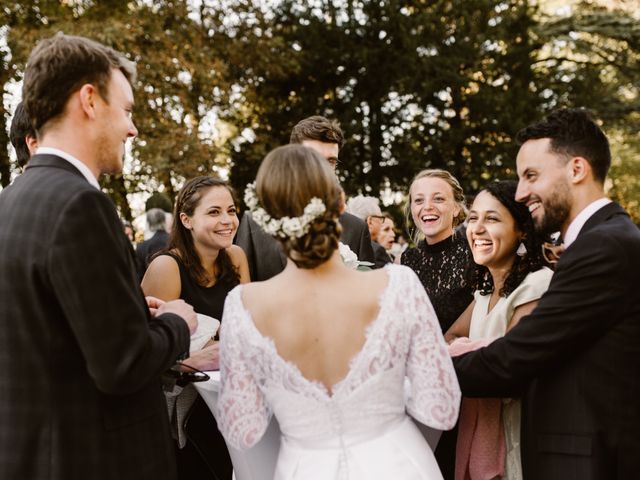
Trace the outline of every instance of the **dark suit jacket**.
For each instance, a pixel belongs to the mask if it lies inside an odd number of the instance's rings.
[[[548,290],[532,314],[521,319],[520,323],[502,338],[484,348],[453,360],[464,395],[494,397],[523,396],[521,443],[524,480],[550,480],[629,479],[638,477],[637,463],[640,455],[640,326],[640,232],[619,205],[611,203],[595,213],[585,224],[574,243],[569,246],[560,259]]]
[[[245,214],[241,220],[235,240],[235,243],[243,249],[247,257],[252,281],[264,281],[280,273],[286,267],[287,259],[278,241],[263,231],[261,227],[256,224],[249,215]],[[361,261],[375,262],[368,228],[365,222],[347,212],[340,216],[339,220],[342,227],[341,242],[349,246]]]
[[[391,263],[391,259],[389,255],[386,251],[383,246],[375,241],[371,241],[374,254],[374,259],[375,259],[373,268],[383,268],[386,264]]]
[[[66,161],[53,155],[34,155],[24,173],[0,194],[0,475],[3,480],[45,479],[50,480],[79,480],[170,479],[175,477],[175,461],[165,402],[159,377],[189,346],[189,329],[180,317],[170,314],[151,319],[136,277],[133,251],[110,199],[89,184],[76,168]]]
[[[141,281],[153,255],[159,251],[164,249],[168,246],[170,237],[168,233],[164,230],[160,230],[155,232],[151,238],[137,244],[135,252],[136,256],[138,277]]]

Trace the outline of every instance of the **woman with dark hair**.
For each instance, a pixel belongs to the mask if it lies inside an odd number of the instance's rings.
[[[274,479],[324,480],[351,478],[378,480],[394,478],[409,480],[442,478],[428,444],[408,415],[427,425],[441,429],[451,428],[456,421],[460,397],[457,383],[435,313],[421,284],[411,269],[395,265],[364,272],[348,268],[341,259],[338,248],[339,235],[340,191],[337,178],[324,158],[302,145],[289,145],[275,149],[264,158],[257,175],[255,189],[249,188],[245,200],[255,222],[280,241],[289,261],[284,271],[267,281],[239,286],[229,294],[222,324],[220,363],[221,379],[217,416],[220,429],[229,444],[246,450],[256,444],[264,434],[274,413],[281,427],[281,441]],[[410,380],[410,395],[405,399],[404,377]]]
[[[239,222],[232,190],[227,183],[214,177],[200,176],[187,181],[176,198],[171,235],[168,249],[152,260],[142,281],[144,293],[166,301],[181,297],[193,306],[196,312],[208,315],[219,320],[222,316],[224,301],[228,292],[238,284],[249,281],[246,258],[241,248],[232,244]]]
[[[528,207],[515,201],[517,181],[503,181],[489,184],[476,196],[467,219],[467,239],[474,259],[466,273],[467,281],[475,290],[471,317],[461,316],[444,335],[450,343],[459,337],[467,337],[471,342],[460,339],[450,345],[451,354],[458,354],[482,346],[503,335],[536,307],[538,300],[547,289],[553,272],[544,266],[541,240],[535,230]],[[456,479],[494,478],[521,479],[520,448],[520,402],[507,399],[503,401],[490,399],[480,409],[474,400],[465,398],[462,405],[457,446]],[[483,470],[488,465],[477,466],[474,459],[487,457],[477,452],[476,448],[486,448],[489,455],[495,455],[490,472]],[[503,449],[496,445],[482,445],[485,438],[495,438],[490,425],[496,426]],[[493,411],[495,419],[487,418],[487,411]],[[500,428],[500,416],[504,426],[504,434]],[[477,425],[489,426],[483,429]]]
[[[142,281],[142,288],[145,294],[167,301],[179,298],[192,305],[197,313],[220,320],[223,316],[224,302],[230,290],[240,283],[245,283],[249,281],[247,260],[241,248],[231,244],[239,224],[232,189],[222,180],[207,176],[200,176],[187,181],[176,198],[171,235],[168,249],[160,253],[151,261]],[[178,427],[178,443],[177,458],[179,479],[196,478],[231,478],[232,469],[230,459],[223,440],[215,427],[215,420],[204,403],[195,392],[184,392],[170,413]],[[218,368],[219,343],[211,338],[200,351],[194,352],[182,363],[201,370],[213,370]],[[188,406],[184,403],[187,399],[191,399]],[[185,390],[191,390],[194,386],[187,386]]]

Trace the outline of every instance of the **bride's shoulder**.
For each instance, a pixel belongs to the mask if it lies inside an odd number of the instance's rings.
[[[388,293],[398,292],[403,295],[416,283],[422,287],[413,270],[405,266],[394,264],[387,264],[382,268],[364,272],[357,272],[359,279],[356,284],[360,290],[364,287],[369,291],[384,291]]]
[[[385,270],[388,272],[388,276],[395,279],[402,279],[402,281],[412,281],[413,279],[417,279],[417,276],[413,270],[409,267],[404,265],[395,264],[388,264],[381,270]]]
[[[261,307],[264,308],[272,301],[280,297],[282,291],[287,291],[278,287],[273,278],[272,279],[240,285],[235,288],[238,301],[246,311],[251,312]]]
[[[414,288],[424,289],[424,288],[417,275],[414,270],[407,266],[395,264],[388,264],[382,269],[388,272],[390,289],[394,290],[398,290],[407,294],[413,291]]]

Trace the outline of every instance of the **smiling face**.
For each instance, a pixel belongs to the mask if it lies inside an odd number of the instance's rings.
[[[568,178],[568,163],[563,161],[557,154],[550,152],[550,139],[543,138],[526,141],[521,147],[516,159],[519,181],[516,196],[517,201],[525,204],[531,213],[536,230],[543,234],[548,234],[559,231],[564,233],[571,221],[570,214],[572,206],[572,198],[570,192],[570,184]]]
[[[239,222],[236,212],[236,208],[231,194],[227,188],[222,186],[216,186],[206,189],[191,216],[184,213],[180,213],[180,219],[185,228],[191,231],[196,249],[200,251],[225,249],[231,246],[233,238],[237,230]]]
[[[434,244],[447,238],[453,234],[454,218],[460,213],[460,206],[455,202],[452,188],[445,180],[435,177],[422,177],[413,182],[410,189],[411,209],[412,218],[416,226],[424,235],[428,244]]]
[[[481,191],[476,197],[468,216],[466,233],[468,242],[475,262],[492,270],[506,270],[510,268],[516,257],[516,251],[523,235],[519,230],[513,217],[507,208],[497,199],[487,191]]]
[[[392,246],[395,239],[394,222],[389,218],[385,217],[381,228],[378,234],[378,243],[384,247],[386,251],[387,250],[391,249]]]
[[[137,136],[137,130],[133,122],[131,115],[134,103],[133,92],[129,82],[121,71],[113,68],[107,92],[108,103],[97,94],[96,104],[100,107],[99,118],[99,124],[97,129],[96,148],[97,167],[101,173],[118,173],[122,171],[126,140]]]

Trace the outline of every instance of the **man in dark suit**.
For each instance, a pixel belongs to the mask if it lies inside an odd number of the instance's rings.
[[[150,312],[136,278],[134,254],[112,202],[99,188],[97,178],[101,173],[121,171],[126,140],[137,133],[131,118],[133,103],[131,83],[135,74],[134,65],[114,50],[87,39],[59,34],[39,42],[29,58],[23,84],[24,105],[41,144],[22,175],[0,194],[0,421],[0,477],[4,480],[77,480],[171,479],[175,477],[174,457],[160,375],[188,350],[190,333],[198,324],[192,308],[182,301],[164,303],[149,299]]]
[[[152,237],[137,244],[135,252],[137,261],[138,276],[141,281],[154,254],[166,248],[169,244],[170,237],[166,230],[166,214],[161,208],[152,208],[146,212],[146,220],[149,231],[153,233]]]
[[[287,259],[277,241],[265,232],[251,219],[250,215],[244,214],[240,223],[235,241],[244,251],[247,256],[252,281],[261,281],[269,279],[282,271],[286,265]],[[338,161],[339,150],[344,142],[344,136],[337,122],[321,116],[312,116],[301,121],[293,128],[290,138],[290,143],[299,143],[315,150],[328,160],[335,172]],[[368,229],[365,223],[355,216],[345,212],[339,218],[342,230],[340,241],[349,247],[358,257],[360,261],[374,262],[374,254]]]
[[[454,359],[463,394],[467,396],[500,397],[523,396],[521,443],[524,480],[630,479],[638,476],[637,462],[640,457],[640,409],[637,402],[640,397],[640,310],[640,233],[621,207],[604,197],[604,183],[610,163],[610,152],[606,136],[584,110],[566,109],[554,112],[541,122],[526,128],[517,135],[521,146],[517,157],[518,187],[516,198],[528,206],[537,228],[544,234],[560,230],[565,245],[548,290],[531,314],[522,318],[517,326],[487,347]]]
[[[372,247],[374,254],[374,268],[381,268],[392,261],[384,248],[378,241],[378,236],[382,229],[385,219],[380,208],[378,199],[369,196],[358,195],[349,199],[347,203],[347,212],[357,217],[365,222],[368,228],[370,234]]]

